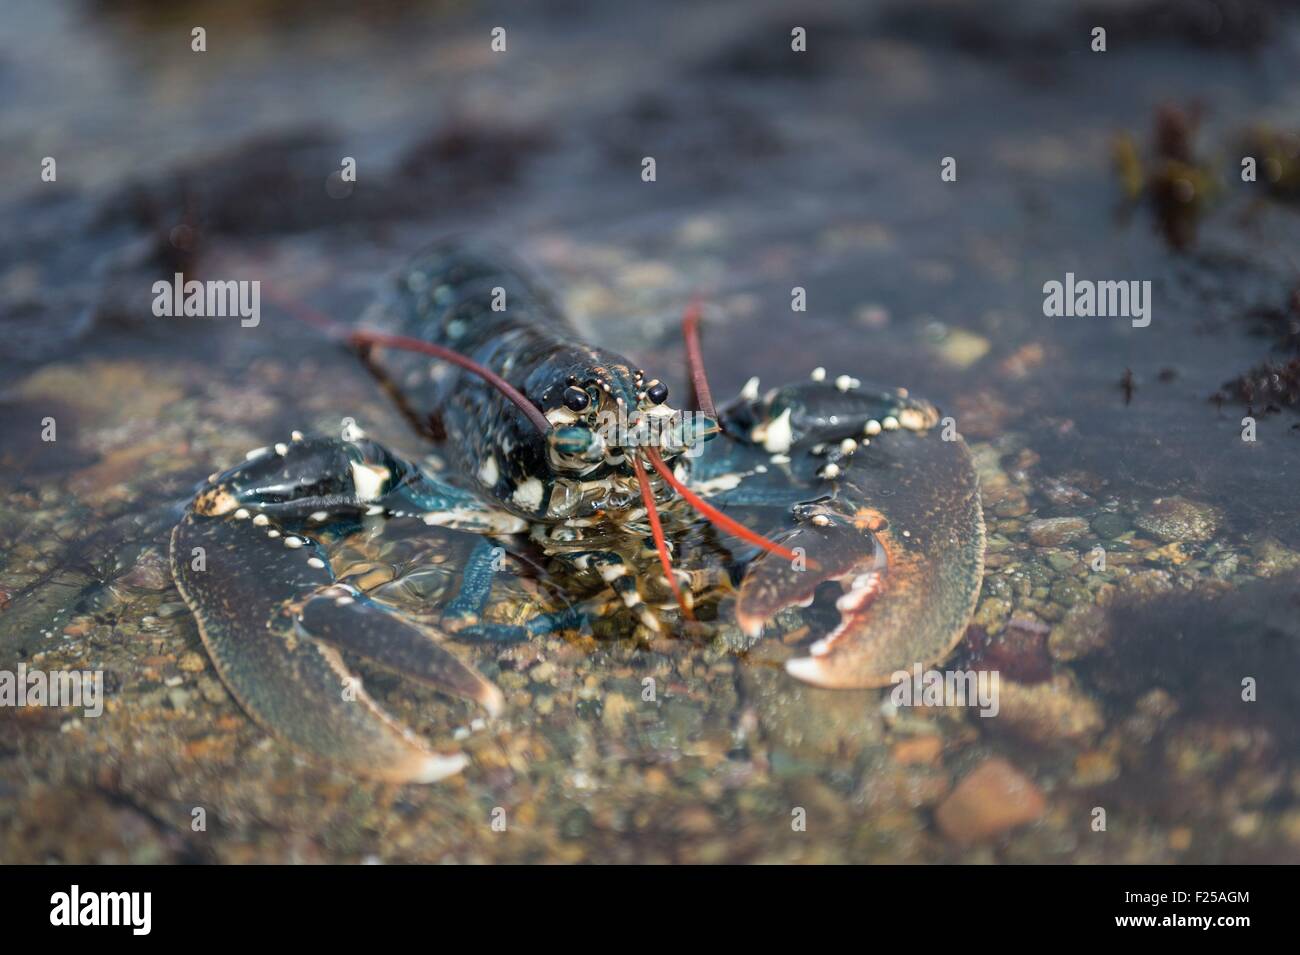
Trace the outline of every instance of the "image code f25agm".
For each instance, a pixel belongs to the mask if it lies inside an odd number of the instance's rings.
[[[201,896],[244,924],[325,897],[404,920],[397,898],[441,892],[430,864],[479,866],[463,893],[502,898],[490,867],[570,864],[661,867],[890,866],[869,902],[902,930],[944,898],[991,917],[1015,897],[1014,924],[1109,935],[1223,937],[1277,922],[1279,867],[1300,862],[1300,79],[1300,6],[1288,0],[815,0],[601,3],[10,0],[0,30],[0,823],[1,911],[16,932],[180,939]],[[284,879],[278,865],[338,868]]]

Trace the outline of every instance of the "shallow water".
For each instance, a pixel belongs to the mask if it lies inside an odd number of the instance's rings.
[[[789,17],[775,4],[667,5],[633,14],[558,2],[522,13],[475,5],[428,10],[393,2],[378,16],[287,5],[17,4],[0,47],[0,204],[0,341],[0,664],[105,669],[109,705],[99,720],[55,710],[0,708],[0,860],[64,860],[1295,861],[1300,855],[1299,697],[1284,681],[1300,662],[1300,518],[1293,489],[1300,444],[1295,410],[1258,408],[1256,441],[1242,441],[1243,404],[1210,400],[1223,384],[1277,353],[1252,312],[1284,308],[1297,279],[1298,208],[1235,176],[1246,128],[1296,129],[1298,21],[1264,3],[1218,29],[1139,3],[1111,28],[1109,53],[1088,53],[1089,5],[1002,4],[921,16],[928,4],[815,4],[803,12],[810,52],[788,54]],[[165,569],[165,531],[194,481],[297,429],[334,432],[346,416],[407,454],[426,451],[359,365],[274,307],[272,292],[352,320],[414,247],[454,231],[495,238],[529,261],[589,337],[632,356],[685,394],[676,318],[693,294],[709,303],[704,346],[715,394],[800,378],[817,365],[912,389],[954,416],[978,460],[991,541],[982,599],[956,664],[999,668],[1006,676],[1001,720],[960,710],[882,710],[882,691],[812,691],[783,676],[780,645],[735,655],[726,640],[638,642],[577,636],[466,651],[508,694],[507,718],[463,741],[474,762],[463,776],[435,787],[381,787],[293,756],[250,723],[219,683]],[[1128,206],[1110,156],[1117,135],[1131,133],[1149,169],[1156,109],[1204,104],[1194,151],[1220,182],[1186,249],[1169,244],[1150,201]],[[262,322],[153,318],[150,285],[174,272],[263,281]],[[1042,284],[1065,276],[1152,281],[1152,322],[1044,316]],[[1030,822],[983,835],[951,809],[1013,775],[1031,781]],[[376,674],[371,685],[398,716],[442,742],[473,713]],[[326,181],[345,155],[358,159],[355,187]],[[208,23],[208,52],[189,51],[192,24]],[[488,30],[508,26],[508,53],[491,53]],[[808,289],[808,312],[789,311],[793,285]],[[45,155],[57,157],[58,182],[38,181]],[[940,181],[941,157],[957,157],[958,181]],[[657,182],[639,180],[643,155],[657,157]],[[1258,680],[1258,702],[1241,701],[1244,678]],[[646,676],[661,689],[653,704],[640,698]],[[202,806],[210,827],[192,832],[192,809]],[[504,838],[490,826],[497,807],[510,822]],[[57,420],[57,441],[41,440],[44,418]],[[1107,809],[1107,832],[1092,830],[1095,807]]]

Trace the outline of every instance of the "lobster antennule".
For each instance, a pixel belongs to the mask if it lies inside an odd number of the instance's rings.
[[[348,340],[351,345],[369,344],[414,351],[442,359],[458,366],[478,376],[500,392],[519,408],[540,433],[545,434],[550,430],[550,423],[535,405],[509,383],[491,370],[454,351],[410,337],[363,330],[349,332]]]
[[[637,457],[632,455],[631,460],[638,482],[662,568],[671,589],[685,618],[690,621],[695,619],[675,578],[666,541],[648,478],[644,468]]]
[[[481,378],[508,398],[543,435],[550,430],[551,424],[534,404],[508,382],[494,372],[459,353],[434,344],[410,337],[367,330],[354,330],[346,327],[315,310],[292,300],[275,297],[276,304],[297,319],[321,329],[353,346],[364,345],[376,345],[422,353],[452,363]]]
[[[663,461],[655,447],[646,447],[646,454],[651,464],[666,482],[671,486],[698,512],[712,523],[726,531],[766,551],[792,561],[798,559],[797,555],[788,549],[758,534],[714,508],[679,481]]]
[[[713,419],[718,420],[704,368],[698,328],[701,315],[701,308],[698,298],[691,301],[683,315],[682,326],[687,361],[696,401],[700,410]]]

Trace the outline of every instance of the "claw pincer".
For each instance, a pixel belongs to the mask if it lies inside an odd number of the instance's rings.
[[[933,406],[896,390],[868,388],[842,377],[831,385],[845,400],[835,400],[820,374],[811,383],[786,387],[733,407],[728,424],[778,455],[791,476],[817,474],[823,481],[808,488],[823,495],[792,507],[796,529],[782,540],[785,546],[802,551],[803,560],[794,565],[765,556],[751,566],[741,586],[736,609],[739,624],[753,634],[782,608],[809,604],[819,586],[833,580],[843,588],[835,603],[839,624],[808,647],[808,655],[787,660],[787,672],[805,682],[834,689],[886,686],[897,671],[943,661],[961,638],[978,597],[983,574],[984,526],[975,471],[966,445],[955,433],[947,440],[933,429],[939,418]]]
[[[196,495],[194,506],[173,531],[170,548],[173,575],[184,599],[194,610],[201,638],[220,676],[244,709],[262,726],[300,748],[349,764],[364,774],[399,782],[432,782],[457,772],[467,763],[462,752],[438,752],[384,711],[368,694],[344,662],[342,652],[349,652],[453,695],[478,702],[493,716],[503,706],[500,690],[437,643],[436,635],[386,610],[352,587],[335,580],[326,554],[309,529],[313,515],[361,513],[390,487],[399,465],[371,444],[311,439],[266,449],[214,480]]]

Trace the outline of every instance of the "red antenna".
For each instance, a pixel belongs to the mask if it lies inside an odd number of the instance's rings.
[[[400,349],[426,354],[454,364],[482,378],[515,404],[536,428],[544,435],[551,429],[550,423],[536,406],[512,385],[494,372],[459,353],[434,344],[410,337],[367,330],[355,330],[349,329],[310,307],[289,300],[273,297],[276,303],[296,318],[324,330],[332,336],[353,346],[370,345]]]

